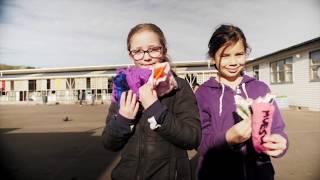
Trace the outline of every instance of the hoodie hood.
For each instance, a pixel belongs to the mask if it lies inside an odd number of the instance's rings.
[[[219,97],[219,116],[221,116],[222,112],[223,104],[223,100],[225,92],[226,85],[223,84],[218,82],[214,77],[211,77],[210,80],[206,81],[203,85],[203,86],[211,88],[215,88],[220,89],[221,87],[221,93]],[[236,94],[241,94],[241,91],[239,87],[241,87],[242,90],[246,97],[247,98],[249,98],[246,88],[246,84],[251,83],[249,82],[254,82],[256,79],[252,77],[245,75],[243,75],[243,78],[239,85],[238,85],[236,90]]]
[[[209,80],[204,83],[203,82],[203,86],[214,88],[222,88],[222,85],[214,78],[216,77],[211,77]],[[255,81],[256,79],[247,75],[243,75],[243,78],[239,85],[250,83],[251,81]]]

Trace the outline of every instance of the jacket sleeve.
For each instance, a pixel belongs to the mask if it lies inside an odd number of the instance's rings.
[[[102,136],[102,141],[105,148],[112,151],[117,151],[122,149],[132,135],[133,133],[132,128],[135,125],[129,122],[131,121],[122,116],[118,113],[118,105],[115,103],[111,103],[106,120],[106,125],[103,131]]]
[[[185,80],[177,78],[179,89],[175,95],[175,100],[172,102],[174,110],[169,110],[167,106],[163,104],[158,100],[147,109],[145,110],[145,114],[149,117],[154,117],[157,122],[161,126],[155,130],[158,133],[165,139],[170,142],[181,148],[186,149],[192,149],[197,148],[200,142],[201,136],[201,131],[199,118],[199,114],[195,97],[189,85]]]

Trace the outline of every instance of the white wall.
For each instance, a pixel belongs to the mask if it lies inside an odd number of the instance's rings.
[[[273,93],[274,93],[278,96],[287,96],[289,105],[305,107],[309,108],[311,110],[320,111],[320,82],[310,82],[310,69],[309,50],[305,51],[299,53],[300,57],[296,56],[296,54],[292,54],[293,60],[293,83],[283,84],[270,84],[270,66],[269,64],[271,59],[267,59],[259,64],[259,77],[261,81],[263,81],[269,85]],[[252,66],[247,68],[247,70],[249,75],[252,75]]]

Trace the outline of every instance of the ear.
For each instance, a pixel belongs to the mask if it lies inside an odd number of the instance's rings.
[[[165,55],[167,54],[167,49],[168,48],[164,47],[162,49],[162,54]]]
[[[218,70],[217,63],[215,59],[213,58],[212,57],[211,62],[212,62],[214,67]]]
[[[132,59],[130,60],[135,61],[131,54],[130,53],[129,51],[128,54],[129,59]]]
[[[211,58],[211,60],[209,60],[213,63],[211,64],[215,64],[213,65],[217,64],[215,58]]]

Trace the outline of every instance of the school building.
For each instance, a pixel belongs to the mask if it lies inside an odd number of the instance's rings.
[[[32,103],[39,104],[44,103],[53,104],[62,103],[66,104],[79,103],[83,101],[86,103],[103,103],[110,100],[112,89],[112,79],[115,75],[117,68],[124,68],[134,65],[132,64],[126,64],[122,65],[110,65],[102,66],[80,67],[50,68],[11,70],[0,71],[0,104]],[[200,84],[207,80],[210,77],[216,75],[216,71],[212,65],[207,61],[190,61],[186,62],[178,62],[172,63],[172,69],[176,72],[178,76],[186,79],[191,85],[195,82]]]
[[[306,109],[314,111],[320,111],[320,37],[289,47],[255,59],[247,63],[246,70],[247,74],[251,75],[267,83],[270,87],[273,93],[277,95],[278,104],[281,106],[288,106],[300,109]]]
[[[49,68],[14,70],[8,70],[0,71],[0,104],[31,103],[46,103],[50,104],[61,103],[79,103],[82,98],[86,102],[104,103],[110,100],[112,89],[112,79],[115,75],[116,69],[132,66],[132,64],[125,64],[123,65],[115,65],[80,67]],[[259,57],[247,62],[246,69],[246,74],[253,76],[258,79],[263,81],[269,85],[273,93],[277,95],[277,99],[278,105],[282,108],[292,107],[300,109],[306,109],[314,111],[320,111],[320,37],[314,39]],[[212,76],[216,76],[216,71],[212,64],[207,60],[195,61],[176,62],[172,63],[172,69],[176,72],[178,76],[186,79],[191,85],[195,82],[201,84]]]

